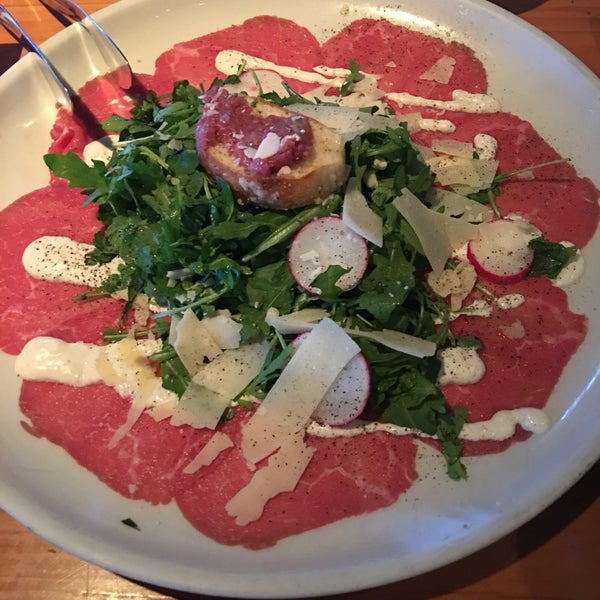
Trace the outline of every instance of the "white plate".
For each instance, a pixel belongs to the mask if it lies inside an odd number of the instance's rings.
[[[274,548],[258,552],[221,546],[197,533],[173,506],[157,507],[119,497],[73,461],[62,449],[23,433],[17,404],[18,388],[11,357],[0,356],[0,378],[4,388],[0,410],[0,504],[10,513],[45,538],[84,559],[131,578],[174,589],[240,597],[290,597],[319,595],[355,590],[405,578],[439,567],[485,546],[527,521],[568,488],[600,457],[598,355],[593,341],[600,339],[600,312],[594,309],[599,280],[598,261],[589,260],[586,275],[571,292],[573,308],[590,316],[589,337],[566,369],[547,407],[556,424],[547,434],[536,436],[500,455],[469,460],[470,481],[455,483],[429,473],[393,506],[364,517],[350,519],[282,541]],[[379,7],[368,0],[348,4],[334,0],[305,0],[301,2],[223,0],[204,2],[193,0],[125,0],[98,13],[98,18],[130,59],[136,72],[152,71],[154,58],[173,44],[229,25],[259,13],[286,16],[308,27],[320,37],[361,16],[382,17],[470,45],[487,66],[492,92],[506,109],[528,119],[564,155],[571,156],[577,169],[600,185],[600,85],[593,74],[554,42],[522,21],[484,1],[404,0],[400,7]],[[47,175],[41,158],[49,143],[48,131],[54,115],[34,57],[28,56],[0,79],[1,204],[7,204],[26,191],[45,184]],[[72,60],[73,49],[84,43],[77,28],[69,28],[42,46],[75,88],[96,73],[101,61],[93,48],[88,48],[88,60]],[[146,524],[141,532],[125,527],[120,522],[125,516]],[[588,257],[598,255],[600,239],[597,235],[584,252]],[[431,457],[422,457],[418,466],[431,470]]]

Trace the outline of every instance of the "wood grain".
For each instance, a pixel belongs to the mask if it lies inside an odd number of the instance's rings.
[[[487,548],[467,558],[429,574],[377,589],[336,596],[337,600],[423,600],[427,599],[460,600],[494,599],[501,600],[595,600],[600,597],[600,578],[597,570],[600,565],[600,464],[596,464],[570,491],[526,525]],[[170,598],[208,600],[208,596],[198,596],[151,588],[115,575],[72,556],[33,534],[5,513],[0,512],[0,600],[165,600]],[[600,0],[500,0],[495,3],[515,13],[556,40],[589,67],[596,75],[600,75]],[[31,0],[5,0],[4,4],[22,24],[38,44],[60,30],[61,26],[38,2]],[[21,50],[9,35],[0,29],[0,73],[19,57]],[[80,0],[80,4],[92,12],[115,2],[110,0]]]

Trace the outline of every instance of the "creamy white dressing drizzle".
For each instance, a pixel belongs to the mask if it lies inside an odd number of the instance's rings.
[[[148,408],[151,415],[158,419],[170,416],[178,401],[176,394],[162,388],[161,381],[153,372],[146,359],[160,348],[160,340],[135,341],[131,338],[106,346],[100,346],[78,342],[69,343],[50,337],[39,337],[29,341],[16,360],[16,373],[24,379],[60,383],[77,387],[99,383],[111,386],[124,398],[131,398],[135,416]],[[517,426],[534,433],[544,433],[550,426],[550,420],[542,410],[532,408],[498,411],[490,420],[465,424],[460,436],[464,440],[503,440],[513,436]],[[382,431],[397,435],[415,435],[421,437],[430,437],[420,431],[387,423],[371,422],[357,422],[352,426],[332,428],[312,421],[307,428],[308,434],[320,437],[349,437]],[[128,419],[123,431],[132,425],[132,419]]]
[[[376,87],[380,75],[364,74],[364,78],[353,85],[354,90],[359,93],[336,99],[328,96],[328,101],[335,101],[345,106],[349,102],[353,103],[352,97],[358,95],[361,99],[356,106],[362,106],[378,104],[378,100],[384,96],[401,105],[420,106],[467,112],[497,112],[500,108],[499,103],[489,95],[469,93],[463,90],[453,90],[452,101],[444,101],[416,96],[404,92],[387,94]],[[285,66],[235,50],[228,49],[220,51],[215,60],[215,68],[227,75],[236,74],[242,64],[246,70],[267,71],[275,73],[284,79],[293,79],[323,87],[323,92],[330,87],[338,87],[345,83],[351,72],[344,68],[335,68],[322,65],[314,67],[312,71],[306,71],[293,67]],[[418,128],[428,131],[437,131],[445,133],[453,133],[457,128],[451,121],[444,119],[418,118],[415,123]],[[481,150],[486,156],[492,152],[492,136],[485,136],[484,146]],[[303,95],[310,99],[311,91]]]
[[[103,346],[81,342],[67,342],[51,337],[41,336],[31,339],[16,358],[15,367],[17,375],[27,380],[53,382],[78,387],[99,383],[113,387],[122,398],[129,398],[143,409],[167,405],[176,405],[178,399],[176,394],[163,388],[161,379],[155,373],[147,359],[152,354],[160,350],[162,343],[159,339],[136,340],[127,338],[116,343]]]
[[[43,236],[30,243],[25,250],[22,257],[22,262],[27,273],[33,277],[47,281],[99,287],[108,276],[118,273],[118,268],[122,260],[117,258],[108,263],[100,265],[86,265],[85,260],[86,255],[94,249],[93,245],[77,242],[67,237],[61,236]]]
[[[417,125],[421,130],[430,131],[437,131],[445,133],[452,133],[456,131],[456,127],[454,123],[449,120],[443,119],[430,119],[422,118],[417,120]]]
[[[462,385],[472,384],[477,382],[485,375],[485,365],[478,354],[477,349],[470,347],[451,347],[442,350],[439,354],[441,362],[441,370],[438,382],[441,385],[453,384]]]
[[[515,293],[516,294],[509,294],[499,297],[495,299],[495,303],[500,309],[504,310],[508,310],[516,308],[524,303],[525,299],[524,295]]]
[[[500,105],[498,101],[491,96],[484,94],[471,93],[463,90],[454,90],[452,93],[452,100],[440,100],[415,96],[406,92],[391,92],[386,94],[387,98],[401,105],[419,106],[454,111],[473,113],[492,113],[500,111]]]
[[[474,137],[474,141],[473,143],[478,152],[478,156],[480,160],[490,160],[495,159],[498,147],[498,141],[491,135],[483,133],[479,133]]]
[[[537,408],[525,407],[516,409],[499,411],[488,420],[468,423],[464,425],[459,436],[461,440],[476,441],[502,441],[508,439],[514,435],[518,426],[531,433],[540,434],[548,431],[551,425],[551,421],[545,412]],[[423,438],[435,438],[417,430],[388,423],[373,422],[365,423],[357,422],[353,425],[342,427],[332,427],[315,422],[311,422],[307,428],[307,433],[312,436],[324,438],[351,437],[378,432],[384,432],[397,436],[415,436]]]
[[[557,287],[564,288],[569,286],[576,282],[583,274],[585,267],[585,261],[582,253],[579,248],[574,258],[568,263],[563,268],[559,274],[558,277],[552,280]],[[571,242],[561,242],[562,245],[569,247],[573,245]]]
[[[243,64],[247,70],[269,70],[277,73],[285,79],[293,79],[307,83],[322,85],[338,86],[344,83],[346,76],[351,72],[346,69],[329,69],[326,67],[320,67],[321,72],[333,73],[333,77],[323,75],[316,71],[306,71],[293,67],[284,66],[235,50],[223,50],[217,54],[215,61],[215,65],[218,70],[227,75],[238,73],[239,66]]]

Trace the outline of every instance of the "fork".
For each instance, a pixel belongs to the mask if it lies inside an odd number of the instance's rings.
[[[44,5],[52,12],[70,23],[80,23],[96,44],[110,69],[112,75],[119,87],[126,90],[131,87],[133,78],[130,65],[126,57],[117,45],[101,26],[91,17],[89,13],[73,0],[40,0]]]
[[[90,36],[99,49],[110,70],[110,74],[118,85],[123,89],[127,90],[131,87],[133,80],[132,70],[126,57],[112,39],[90,15],[78,4],[71,0],[40,0],[53,14],[60,16],[69,24],[78,22]],[[68,109],[73,109],[73,100],[77,94],[41,49],[31,38],[10,12],[0,3],[0,24],[18,41],[39,57],[46,68],[53,81],[58,88],[62,97],[59,102]]]
[[[62,105],[69,109],[73,109],[73,104],[72,100],[75,94],[72,88],[63,78],[44,53],[30,37],[18,22],[4,6],[0,3],[0,24],[4,26],[6,30],[26,47],[40,58],[46,68],[54,83],[58,88],[62,97],[59,101]]]

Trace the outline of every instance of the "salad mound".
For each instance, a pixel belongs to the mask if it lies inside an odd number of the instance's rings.
[[[157,74],[140,78],[159,89],[179,68],[179,52],[203,47],[213,62],[221,65],[239,50],[250,53],[214,80],[214,64],[184,67],[201,83],[197,86],[178,78],[168,95],[150,91],[128,111],[127,104],[103,123],[114,147],[107,160],[84,157],[86,132],[64,112],[55,128],[56,143],[45,159],[55,177],[49,187],[23,198],[1,214],[0,230],[13,231],[14,218],[27,223],[10,252],[17,287],[33,283],[33,298],[46,308],[48,292],[75,299],[58,308],[61,321],[22,324],[21,342],[1,340],[4,348],[27,357],[16,363],[38,364],[40,335],[68,342],[92,342],[74,351],[88,354],[95,370],[82,384],[48,381],[46,365],[23,382],[21,406],[31,432],[58,444],[120,494],[154,503],[176,502],[194,527],[222,543],[262,548],[286,536],[391,504],[415,481],[416,438],[438,447],[452,479],[466,478],[465,455],[495,452],[549,426],[542,410],[563,368],[586,335],[586,317],[573,314],[556,280],[576,262],[578,249],[557,237],[564,213],[538,215],[541,203],[525,204],[514,188],[533,198],[546,186],[556,201],[570,193],[570,241],[584,246],[598,222],[597,190],[554,152],[526,122],[500,112],[486,95],[485,72],[470,50],[381,21],[360,20],[302,58],[298,66],[326,78],[310,89],[304,74],[284,78],[284,57],[254,42],[258,24],[303,40],[308,33],[289,21],[261,16],[241,25],[175,47],[157,60]],[[205,99],[222,89],[316,119],[343,139],[346,177],[340,188],[315,205],[275,210],[241,204],[234,189],[212,169],[209,174],[198,153],[196,130],[206,108]],[[94,246],[83,253],[85,269],[114,264],[112,273],[95,288],[32,279],[18,263],[28,243],[43,235],[62,235]],[[395,65],[398,49],[388,42],[390,36],[420,49],[418,62]],[[364,56],[354,43],[364,35],[381,41],[383,52]],[[4,291],[2,317],[13,324],[17,292]],[[28,210],[44,202],[51,219],[35,223]],[[99,79],[80,91],[84,102],[99,88],[116,94]],[[417,93],[436,103],[417,108]],[[47,199],[61,196],[62,202],[49,206]],[[502,232],[491,241],[488,230]]]

